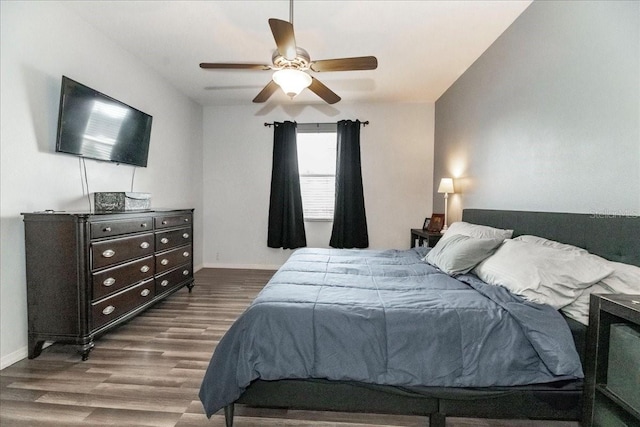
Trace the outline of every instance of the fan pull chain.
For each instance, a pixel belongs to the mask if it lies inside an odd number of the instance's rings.
[[[290,8],[289,21],[293,26],[293,0],[290,0]]]

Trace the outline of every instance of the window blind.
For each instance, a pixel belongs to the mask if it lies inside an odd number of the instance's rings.
[[[333,220],[335,197],[335,175],[304,175],[300,174],[300,184],[302,196],[302,201],[305,220]]]
[[[335,198],[335,173],[337,136],[334,124],[333,131],[325,126],[308,126],[308,128],[298,129],[297,139],[300,185],[304,215],[304,219],[308,221],[333,221]]]

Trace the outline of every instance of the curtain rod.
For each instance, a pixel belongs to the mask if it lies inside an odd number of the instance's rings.
[[[310,125],[332,125],[337,123],[301,123],[299,124]],[[364,127],[368,125],[369,125],[369,121],[361,121],[361,125]],[[265,127],[270,127],[274,125],[274,123],[270,123],[266,122],[264,124]]]

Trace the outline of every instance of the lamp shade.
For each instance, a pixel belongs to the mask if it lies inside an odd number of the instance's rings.
[[[439,185],[438,192],[439,193],[454,193],[453,179],[451,178],[442,178]]]
[[[289,97],[293,98],[310,85],[312,81],[311,76],[302,71],[294,69],[284,69],[274,72],[272,77],[273,81],[281,87],[282,89]]]

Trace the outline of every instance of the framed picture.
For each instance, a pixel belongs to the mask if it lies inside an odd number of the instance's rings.
[[[442,229],[444,225],[444,214],[433,214],[429,222],[426,230],[430,232],[440,232]]]
[[[427,230],[429,225],[430,219],[429,217],[426,217],[424,221],[422,229],[425,230]]]

